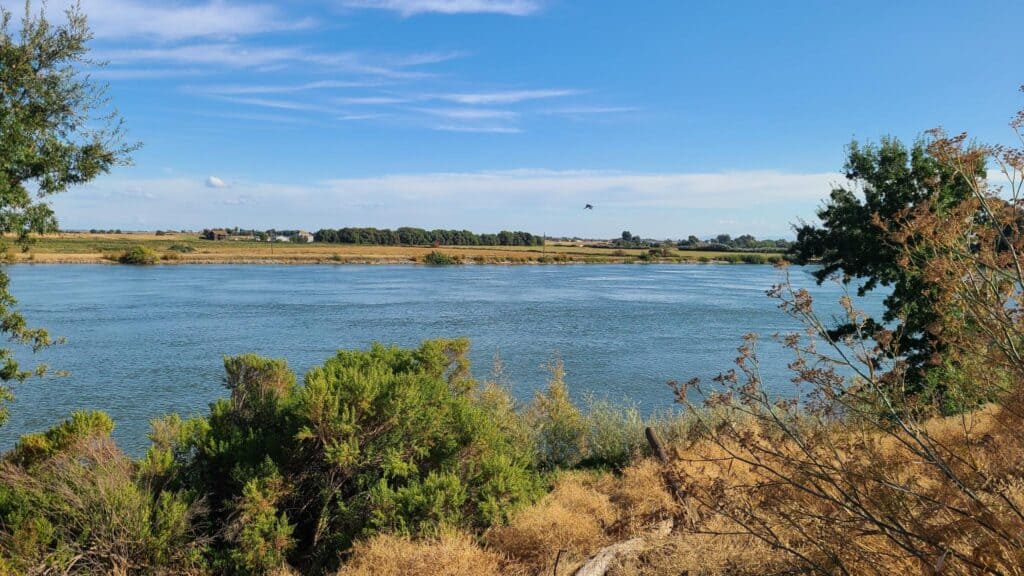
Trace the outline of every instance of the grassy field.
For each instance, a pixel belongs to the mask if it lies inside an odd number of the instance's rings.
[[[461,263],[536,263],[709,262],[764,263],[781,255],[777,254],[747,254],[736,252],[687,251],[672,250],[665,256],[651,256],[648,250],[597,248],[560,244],[537,247],[443,246],[438,248],[414,246],[374,246],[314,243],[302,244],[228,240],[224,241],[209,241],[190,234],[157,235],[148,233],[105,234],[61,233],[38,238],[27,253],[14,253],[17,262],[56,263],[89,263],[114,262],[128,248],[139,245],[152,249],[164,263],[408,263],[423,262],[428,254],[436,250]]]

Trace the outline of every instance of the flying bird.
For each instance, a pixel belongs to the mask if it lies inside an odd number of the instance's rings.
[[[585,206],[585,210],[593,210],[594,206],[590,204],[586,204]]]

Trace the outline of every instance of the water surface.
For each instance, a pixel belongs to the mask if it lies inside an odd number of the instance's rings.
[[[133,455],[144,450],[148,419],[170,412],[202,414],[212,400],[222,396],[222,356],[250,352],[285,358],[300,375],[342,348],[363,348],[376,341],[411,347],[430,337],[469,337],[473,344],[471,356],[477,376],[486,376],[498,351],[517,395],[526,399],[546,381],[543,366],[556,352],[563,359],[571,392],[632,400],[646,410],[671,406],[672,397],[666,380],[710,377],[732,366],[741,335],[750,331],[768,336],[795,326],[764,293],[780,276],[770,265],[616,265],[432,267],[366,265],[321,266],[185,265],[142,267],[102,265],[21,265],[7,268],[15,295],[29,321],[67,339],[67,343],[30,358],[70,372],[68,377],[32,381],[19,387],[9,423],[0,430],[0,448],[9,448],[20,433],[44,429],[74,409],[104,409],[116,420],[116,439]],[[766,344],[763,371],[770,386],[788,386],[787,355]],[[835,285],[816,287],[806,269],[792,268],[793,283],[809,288],[830,312],[841,292]],[[877,296],[867,306],[877,308]]]

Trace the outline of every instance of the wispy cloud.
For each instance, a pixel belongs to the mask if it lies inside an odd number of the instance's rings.
[[[347,114],[336,117],[342,121],[363,121],[384,118],[390,116],[389,114],[379,113],[372,113],[368,114]]]
[[[204,43],[199,44],[137,48],[126,48],[98,51],[97,56],[116,64],[147,62],[160,62],[176,64],[219,66],[234,68],[244,68],[274,65],[308,59],[308,54],[298,48],[256,47],[247,47],[234,43]]]
[[[233,103],[280,110],[299,111],[330,111],[316,105],[304,102],[298,102],[294,101],[262,98],[224,96],[217,99]]]
[[[113,49],[98,52],[97,56],[116,64],[127,64],[157,62],[195,66],[207,66],[239,69],[262,68],[269,69],[291,64],[315,65],[318,72],[340,71],[380,78],[403,79],[423,78],[431,75],[416,68],[461,57],[463,53],[453,52],[429,52],[398,55],[351,51],[331,53],[311,51],[301,47],[291,46],[285,47],[253,46],[232,42],[160,46]],[[289,86],[292,91],[308,90],[324,87],[337,87],[341,81],[323,81],[319,83],[308,83]]]
[[[275,7],[267,4],[246,4],[217,0],[186,4],[171,0],[160,2],[144,2],[137,0],[82,0],[81,4],[97,37],[104,38],[151,37],[163,40],[177,40],[206,37],[231,37],[278,31],[303,29],[315,25],[311,18],[292,19]],[[51,3],[55,9],[57,3]]]
[[[379,85],[380,82],[368,81],[322,80],[295,84],[262,85],[258,84],[250,85],[243,84],[191,86],[182,87],[187,91],[208,94],[229,95],[283,94],[309,91],[352,88],[365,88]]]
[[[404,16],[411,16],[424,13],[455,14],[483,13],[522,16],[533,14],[542,8],[541,2],[533,0],[342,0],[341,4],[346,7],[353,8],[364,8],[386,10],[396,12]]]
[[[367,96],[365,97],[343,97],[335,99],[337,103],[345,105],[367,106],[378,105],[394,105],[409,102],[404,98],[385,96]]]
[[[517,117],[517,113],[507,110],[468,108],[420,108],[418,110],[427,114],[445,118],[463,120],[481,120],[512,119]]]
[[[543,89],[541,90],[518,90],[474,93],[453,93],[436,95],[437,99],[468,105],[485,105],[518,103],[524,101],[557,98],[572,96],[581,93],[577,90],[559,89]]]
[[[569,106],[571,107],[556,108],[541,110],[538,113],[549,115],[578,116],[623,114],[637,111],[640,109],[633,107],[595,106]]]
[[[431,127],[434,130],[448,132],[481,133],[510,134],[514,134],[521,133],[523,129],[513,126],[482,125],[466,124],[439,124]]]
[[[149,79],[168,78],[192,76],[199,76],[208,72],[197,68],[109,68],[105,67],[95,69],[88,72],[94,78],[106,80],[132,80]]]

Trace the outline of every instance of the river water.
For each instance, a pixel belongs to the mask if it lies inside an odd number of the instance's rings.
[[[19,265],[7,268],[13,291],[29,321],[67,339],[67,343],[23,359],[69,372],[69,376],[30,381],[18,387],[9,422],[0,431],[0,448],[9,448],[21,433],[45,429],[74,409],[102,409],[117,421],[116,438],[128,452],[138,455],[144,450],[149,419],[170,412],[198,414],[225,392],[222,383],[222,356],[249,352],[285,358],[300,375],[342,348],[364,348],[374,341],[410,346],[431,337],[470,337],[474,372],[485,377],[499,352],[515,393],[524,400],[545,383],[544,365],[557,353],[564,361],[569,388],[579,399],[588,394],[637,403],[644,411],[672,406],[668,379],[709,378],[732,366],[742,334],[755,331],[765,338],[797,327],[764,292],[781,277],[771,265],[689,265],[456,266],[452,267],[396,266],[177,265],[145,267],[102,265]],[[767,384],[783,390],[789,385],[788,355],[769,342],[762,347],[763,371]],[[831,283],[817,288],[807,269],[792,267],[792,283],[810,289],[826,315],[836,312],[841,289]],[[881,296],[872,296],[863,306],[877,311]]]

